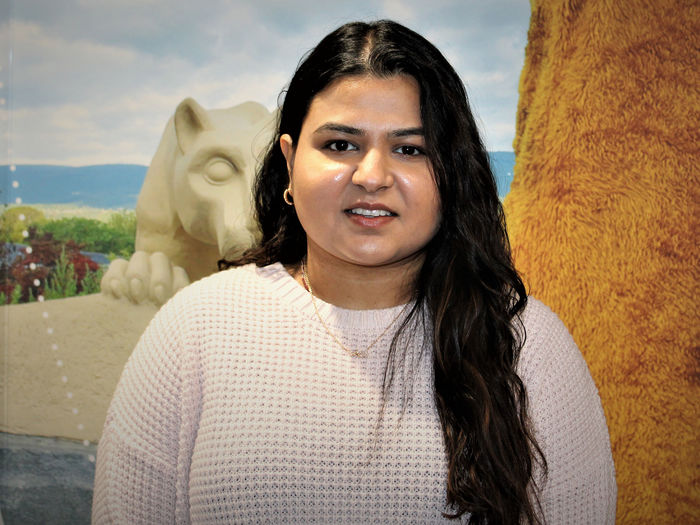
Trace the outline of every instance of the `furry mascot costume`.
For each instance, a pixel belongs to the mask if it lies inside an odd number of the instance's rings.
[[[515,261],[534,295],[549,304],[564,320],[582,351],[599,388],[611,435],[619,489],[617,523],[700,523],[700,456],[699,285],[700,81],[700,4],[695,0],[533,0],[524,69],[521,78],[515,143],[516,163],[514,179],[505,204]]]

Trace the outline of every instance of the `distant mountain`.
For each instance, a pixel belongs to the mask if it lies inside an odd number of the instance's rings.
[[[7,176],[9,183],[6,190],[2,190],[0,194],[1,202],[14,203],[17,197],[21,198],[23,204],[68,204],[98,208],[134,208],[148,167],[130,164],[107,164],[78,167],[47,165],[17,165],[15,171],[11,172],[8,166],[0,166],[0,173]],[[490,152],[491,163],[498,186],[499,196],[503,197],[508,191],[511,183],[515,158],[513,152]],[[13,188],[12,181],[17,181],[19,187]],[[8,191],[7,195],[2,194]]]
[[[102,208],[135,208],[137,198],[147,170],[147,166],[128,164],[109,164],[78,167],[47,165],[17,165],[14,172],[9,171],[8,166],[1,166],[0,171],[9,178],[9,198],[3,195],[3,201],[13,203],[18,196],[24,204],[71,204]],[[18,188],[13,187],[12,181],[18,181]]]

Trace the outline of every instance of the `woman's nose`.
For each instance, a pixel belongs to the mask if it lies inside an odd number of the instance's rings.
[[[393,178],[389,165],[390,159],[381,152],[375,149],[370,149],[360,160],[352,176],[352,180],[353,184],[363,187],[368,192],[375,192],[381,189],[389,187],[393,184]]]

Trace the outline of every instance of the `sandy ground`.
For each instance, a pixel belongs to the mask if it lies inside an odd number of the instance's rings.
[[[140,305],[96,294],[87,296],[0,307],[0,333],[2,344],[0,359],[0,394],[2,401],[0,420],[0,429],[9,433],[60,437],[95,442],[99,439],[110,400],[124,365],[140,335],[157,310],[154,304]]]

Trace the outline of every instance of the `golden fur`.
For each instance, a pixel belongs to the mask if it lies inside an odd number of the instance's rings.
[[[565,321],[586,358],[601,395],[611,435],[619,489],[617,521],[621,523],[700,523],[700,422],[699,353],[699,261],[700,61],[700,4],[694,1],[650,0],[533,0],[524,71],[521,77],[517,124],[515,177],[505,205],[516,264],[534,295],[549,304]]]

